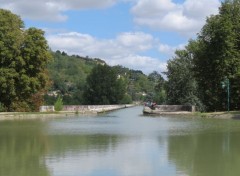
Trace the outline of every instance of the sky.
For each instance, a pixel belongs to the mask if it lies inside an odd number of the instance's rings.
[[[58,50],[64,51],[69,55],[87,56],[91,58],[100,58],[110,65],[121,65],[130,69],[141,70],[146,74],[156,71],[160,73],[166,70],[167,60],[173,58],[175,49],[183,49],[190,39],[196,38],[196,34],[199,33],[207,17],[218,13],[218,9],[221,4],[221,0],[40,0],[36,1],[30,0],[0,0],[0,8],[7,9],[20,16],[24,22],[26,28],[33,27],[39,28],[45,31],[45,36],[52,51]]]

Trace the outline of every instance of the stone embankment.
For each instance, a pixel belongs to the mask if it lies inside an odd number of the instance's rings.
[[[114,110],[126,108],[131,107],[136,105],[134,104],[126,104],[122,105],[65,105],[61,111],[62,112],[72,112],[76,113],[85,114],[99,113],[106,112]],[[54,106],[41,106],[40,108],[40,112],[54,112]]]
[[[0,113],[0,121],[3,120],[17,120],[36,119],[46,119],[61,118],[70,117],[83,114],[87,114],[88,115],[106,112],[115,110],[125,108],[136,106],[136,104],[127,104],[125,105],[89,105],[69,106],[64,106],[62,111],[58,112],[54,111],[54,106],[41,106],[40,108],[40,112],[25,112],[27,113],[21,112],[4,112]]]
[[[87,114],[90,113],[99,113],[111,111],[121,109],[131,107],[136,105],[132,104],[129,104],[125,105],[125,104],[123,105],[88,105],[72,106],[64,106],[62,111],[69,112],[76,112],[84,114],[87,113]]]
[[[76,114],[72,113],[67,113],[57,112],[59,113],[53,112],[48,112],[44,113],[38,112],[3,112],[5,113],[0,113],[0,121],[9,120],[23,120],[38,119],[42,119],[42,120],[46,119],[50,119],[66,117],[74,116]]]
[[[148,114],[153,114],[170,115],[176,115],[180,114],[178,115],[185,114],[190,114],[194,112],[195,112],[195,106],[179,105],[156,105],[152,107],[146,106],[144,106],[143,111],[143,113]]]

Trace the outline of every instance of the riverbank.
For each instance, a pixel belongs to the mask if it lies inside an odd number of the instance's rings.
[[[220,112],[209,112],[207,113],[195,112],[195,110],[191,110],[191,107],[188,111],[184,108],[178,108],[182,106],[180,106],[178,107],[169,105],[165,107],[165,106],[162,107],[157,105],[155,109],[152,109],[149,107],[144,106],[143,111],[144,115],[145,114],[156,116],[176,116],[183,117],[181,116],[188,117],[193,117],[206,118],[225,119],[240,119],[240,111],[234,111],[226,112],[228,111]]]
[[[48,119],[59,118],[75,116],[77,114],[70,112],[3,112],[5,113],[0,113],[0,121],[9,120],[21,120],[38,119]]]
[[[224,119],[240,119],[240,111],[231,111],[229,112],[215,112],[203,113],[197,112],[193,114],[193,115],[203,118],[209,118]]]
[[[43,112],[4,112],[0,113],[0,121],[7,120],[20,120],[39,119],[44,119],[65,118],[69,117],[85,115],[97,115],[98,113],[102,113],[130,107],[136,106],[136,104],[129,104],[125,105],[87,105],[83,107],[89,107],[87,108],[80,108],[84,106],[78,106],[79,107],[78,109],[77,106],[75,106],[66,106],[64,110],[63,108],[63,111]],[[74,108],[71,107],[76,107]]]

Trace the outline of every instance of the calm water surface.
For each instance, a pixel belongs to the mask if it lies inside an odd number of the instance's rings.
[[[142,115],[142,107],[134,107],[96,116],[85,116],[50,120],[10,121],[0,122],[0,176],[240,176],[240,121],[236,120],[221,120],[211,119],[164,117],[150,117]]]

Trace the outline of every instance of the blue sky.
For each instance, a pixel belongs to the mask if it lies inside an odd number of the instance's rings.
[[[66,51],[69,55],[76,54],[82,56],[86,56],[103,59],[110,65],[121,65],[133,69],[141,70],[147,74],[155,70],[159,72],[165,71],[167,60],[173,58],[175,49],[183,49],[189,39],[196,37],[196,33],[200,31],[205,22],[206,17],[212,14],[217,14],[220,4],[220,0],[40,0],[36,1],[28,0],[0,0],[0,8],[11,10],[12,12],[21,16],[25,23],[26,28],[31,27],[41,28],[46,32],[45,35],[51,49],[54,50]]]

